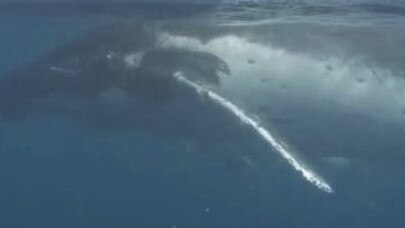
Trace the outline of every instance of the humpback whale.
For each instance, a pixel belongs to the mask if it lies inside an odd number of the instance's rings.
[[[37,99],[63,94],[80,97],[93,98],[112,88],[117,88],[131,95],[156,100],[166,100],[173,92],[171,75],[178,70],[186,71],[198,79],[210,84],[215,85],[220,84],[219,73],[230,74],[229,68],[225,62],[214,55],[209,53],[186,50],[174,50],[161,49],[155,46],[155,34],[140,23],[123,23],[98,29],[79,40],[52,51],[41,58],[28,64],[22,68],[13,70],[0,78],[0,112],[4,118],[12,118],[24,114],[30,104]],[[144,52],[139,67],[135,68],[128,67],[124,58],[136,50]]]
[[[274,137],[272,133],[245,111],[219,93],[215,92],[215,87],[220,86],[222,75],[231,75],[231,70],[225,61],[212,53],[184,48],[159,46],[156,32],[146,28],[141,24],[123,24],[109,28],[103,28],[78,41],[56,50],[24,67],[13,71],[0,78],[0,113],[5,119],[23,115],[36,100],[61,95],[68,95],[97,104],[100,96],[114,89],[120,91],[127,96],[142,100],[165,102],[174,97],[176,93],[184,87],[190,89],[224,110],[243,123],[276,152],[307,181],[326,193],[333,193],[333,189],[322,177],[308,167],[290,151],[289,147]],[[136,64],[128,65],[128,56],[134,53],[138,53],[138,59]]]

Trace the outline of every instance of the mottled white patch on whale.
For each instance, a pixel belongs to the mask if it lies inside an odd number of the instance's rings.
[[[125,62],[127,67],[134,68],[139,68],[140,66],[140,64],[145,53],[143,52],[136,52],[129,54],[124,57],[124,62]]]
[[[326,104],[355,113],[361,113],[385,121],[405,123],[402,111],[405,104],[405,79],[397,76],[392,70],[375,65],[371,65],[366,58],[359,56],[354,56],[349,59],[341,56],[325,56],[321,58],[301,53],[295,53],[279,47],[274,47],[270,44],[257,43],[245,38],[234,35],[221,36],[207,41],[203,41],[194,36],[174,35],[164,31],[160,36],[162,48],[177,48],[209,52],[226,61],[232,70],[232,78],[224,78],[221,82],[222,90],[229,94],[238,94],[238,99],[259,100],[264,94],[281,95],[284,99],[308,101],[307,105],[322,106]],[[254,67],[246,61],[246,56],[256,60]],[[262,83],[263,80],[271,80],[272,83]]]

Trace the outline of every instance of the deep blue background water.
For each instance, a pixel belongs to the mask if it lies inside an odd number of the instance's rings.
[[[402,215],[405,210],[405,181],[401,157],[377,165],[369,160],[356,160],[348,167],[318,165],[337,192],[330,195],[320,191],[307,183],[249,130],[218,108],[198,104],[198,98],[189,97],[177,100],[175,104],[161,107],[140,106],[138,115],[117,111],[116,115],[127,115],[123,119],[141,119],[149,122],[124,128],[115,122],[91,125],[67,117],[32,115],[13,122],[1,121],[0,174],[0,227],[214,227],[404,227],[405,221]],[[112,22],[110,17],[91,17],[41,16],[12,12],[0,15],[0,74],[16,68],[102,24]],[[367,142],[368,135],[352,132],[339,133],[339,123],[330,123],[325,116],[331,117],[340,113],[319,114],[319,110],[308,110],[307,114],[302,107],[303,119],[316,116],[317,123],[308,123],[308,129],[319,123],[316,129],[333,129],[336,142],[341,137]],[[313,136],[322,132],[299,132],[300,127],[279,125],[280,134],[286,134],[304,151],[319,147],[312,145]],[[384,150],[384,132],[379,147],[368,147],[368,150]],[[158,113],[151,117],[142,113],[148,110]],[[384,157],[382,151],[373,151],[373,155]],[[175,124],[183,121],[188,124],[180,127]],[[396,145],[402,145],[400,136]],[[92,119],[97,118],[95,111]],[[345,119],[339,116],[333,119]]]

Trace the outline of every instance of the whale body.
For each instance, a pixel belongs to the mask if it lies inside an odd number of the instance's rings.
[[[226,63],[215,55],[208,53],[182,49],[160,49],[156,44],[156,32],[150,31],[141,23],[123,23],[104,27],[96,30],[81,38],[51,52],[19,69],[15,69],[0,78],[0,112],[4,118],[11,118],[23,115],[27,110],[34,100],[62,94],[87,99],[96,98],[101,94],[113,88],[117,88],[131,96],[136,96],[144,99],[161,100],[167,100],[173,92],[172,74],[179,70],[187,71],[196,78],[212,85],[220,85],[219,73],[230,74],[230,70]],[[140,51],[144,53],[137,68],[128,67],[125,57],[136,51]]]

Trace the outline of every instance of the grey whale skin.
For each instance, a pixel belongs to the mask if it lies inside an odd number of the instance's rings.
[[[164,101],[171,97],[174,93],[172,74],[178,70],[188,72],[190,76],[209,84],[216,85],[220,83],[218,72],[230,75],[230,70],[226,63],[213,54],[188,50],[172,49],[161,49],[156,46],[156,33],[147,29],[143,23],[120,23],[98,29],[82,38],[54,51],[29,64],[0,77],[0,112],[3,118],[12,118],[20,116],[30,109],[29,107],[36,99],[50,97],[56,94],[66,94],[84,99],[93,98],[112,88],[117,88],[130,95],[156,101]],[[124,60],[125,56],[139,50],[144,53],[139,67],[133,68],[127,66]]]

